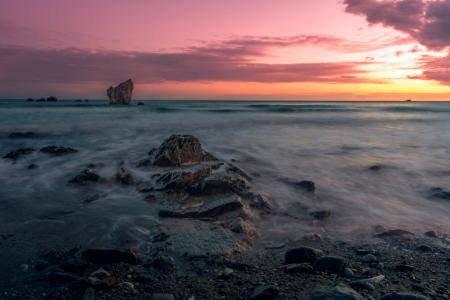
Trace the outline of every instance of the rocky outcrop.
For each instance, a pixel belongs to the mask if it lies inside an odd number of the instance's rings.
[[[198,163],[202,161],[204,154],[199,140],[191,135],[172,135],[162,143],[160,147],[157,150],[155,155],[153,159],[153,164],[157,166],[161,166],[165,167],[170,166],[180,166],[186,164]]]
[[[128,104],[131,102],[134,85],[132,80],[130,79],[120,84],[116,87],[111,86],[107,90],[107,94],[109,98],[110,102],[110,104]]]

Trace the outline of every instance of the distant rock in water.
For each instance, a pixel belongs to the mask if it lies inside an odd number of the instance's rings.
[[[131,102],[133,89],[134,87],[133,81],[130,79],[120,84],[116,87],[111,86],[107,90],[107,94],[109,98],[110,102],[110,104],[128,104]]]
[[[27,138],[35,138],[36,136],[37,135],[33,132],[30,131],[26,132],[13,132],[8,135],[8,138],[14,139]]]
[[[34,102],[34,99],[32,98],[28,98],[27,101],[30,102]]]
[[[47,98],[46,101],[49,102],[56,102],[59,100],[55,97],[51,96]]]

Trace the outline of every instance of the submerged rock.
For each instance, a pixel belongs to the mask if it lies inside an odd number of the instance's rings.
[[[77,152],[79,151],[73,148],[60,146],[47,146],[40,149],[40,152],[49,154],[57,156],[61,155],[72,154]]]
[[[8,159],[16,160],[23,156],[28,155],[34,152],[36,150],[32,148],[21,148],[14,151],[12,151],[6,154],[3,158]]]
[[[29,131],[25,132],[13,132],[8,135],[8,138],[14,139],[27,138],[34,138],[36,137],[36,133]]]
[[[435,188],[431,188],[428,193],[429,193],[429,198],[431,199],[446,200],[450,200],[450,191],[442,188],[437,187]]]
[[[134,87],[133,81],[130,79],[126,81],[121,83],[116,87],[111,86],[107,90],[107,94],[109,98],[110,102],[110,104],[128,104],[131,102],[133,89]]]
[[[197,138],[191,135],[173,135],[162,143],[156,152],[153,160],[153,164],[157,166],[167,167],[170,166],[180,166],[183,164],[198,163],[203,160],[203,153],[202,146]]]
[[[133,185],[135,182],[135,180],[132,174],[123,166],[121,166],[116,174],[115,179],[120,183],[124,185]]]
[[[77,175],[68,182],[74,184],[79,184],[83,185],[88,183],[91,182],[99,182],[101,178],[100,177],[99,175],[92,170],[90,169],[86,169],[81,172],[81,173]]]

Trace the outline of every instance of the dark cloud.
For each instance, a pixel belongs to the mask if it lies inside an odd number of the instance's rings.
[[[175,52],[139,52],[95,51],[83,49],[37,49],[24,47],[0,46],[0,82],[27,82],[60,83],[112,82],[131,77],[142,83],[151,83],[167,81],[185,82],[190,81],[233,81],[256,82],[317,82],[344,83],[375,82],[362,76],[368,73],[362,69],[369,62],[297,63],[286,64],[264,63],[258,62],[266,56],[266,51],[271,47],[279,47],[310,43],[340,44],[341,40],[322,37],[268,38],[246,38],[232,39],[213,44],[206,44],[195,47],[185,48]]]
[[[450,46],[450,0],[433,0],[433,1],[419,0],[344,0],[345,10],[350,13],[364,16],[369,24],[381,24],[398,30],[408,34],[422,44],[432,49],[442,49]]]
[[[447,56],[443,57],[435,58],[437,57],[424,56],[422,59],[422,65],[423,73],[419,76],[411,77],[417,79],[434,80],[447,85],[450,85],[450,52]]]

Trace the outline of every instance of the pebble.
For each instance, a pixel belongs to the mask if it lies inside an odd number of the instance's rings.
[[[302,263],[298,264],[291,264],[284,266],[284,271],[287,273],[311,273],[313,272],[313,268],[311,264],[307,263]]]
[[[365,255],[360,259],[364,262],[369,263],[374,263],[378,262],[378,260],[376,256],[372,254],[367,254]]]
[[[354,273],[352,269],[348,268],[345,268],[344,271],[344,276],[348,278],[350,278],[354,277]]]
[[[82,300],[95,300],[96,298],[96,293],[94,289],[92,288],[87,288],[84,293],[82,297]]]
[[[421,245],[417,247],[416,250],[423,252],[432,252],[433,250],[430,246],[426,245]]]
[[[155,293],[150,295],[150,300],[175,300],[175,299],[174,295],[166,293]]]
[[[278,291],[274,286],[270,285],[258,285],[254,290],[251,296],[250,295],[250,300],[271,300],[276,299],[277,295],[278,295]]]
[[[324,271],[329,273],[340,274],[343,270],[345,267],[346,263],[344,258],[343,257],[335,256],[324,256],[319,258],[318,258],[316,262],[314,264],[314,270],[319,271]]]
[[[286,251],[285,256],[285,263],[287,264],[298,263],[303,263],[307,262],[310,263],[314,263],[317,259],[319,257],[323,255],[322,251],[318,249],[307,247],[299,247],[301,248],[296,248]]]
[[[357,292],[351,288],[341,285],[339,285],[335,287],[330,289],[325,288],[323,289],[317,289],[312,292],[309,297],[310,300],[328,300],[332,299],[345,300],[364,300],[364,298]]]

